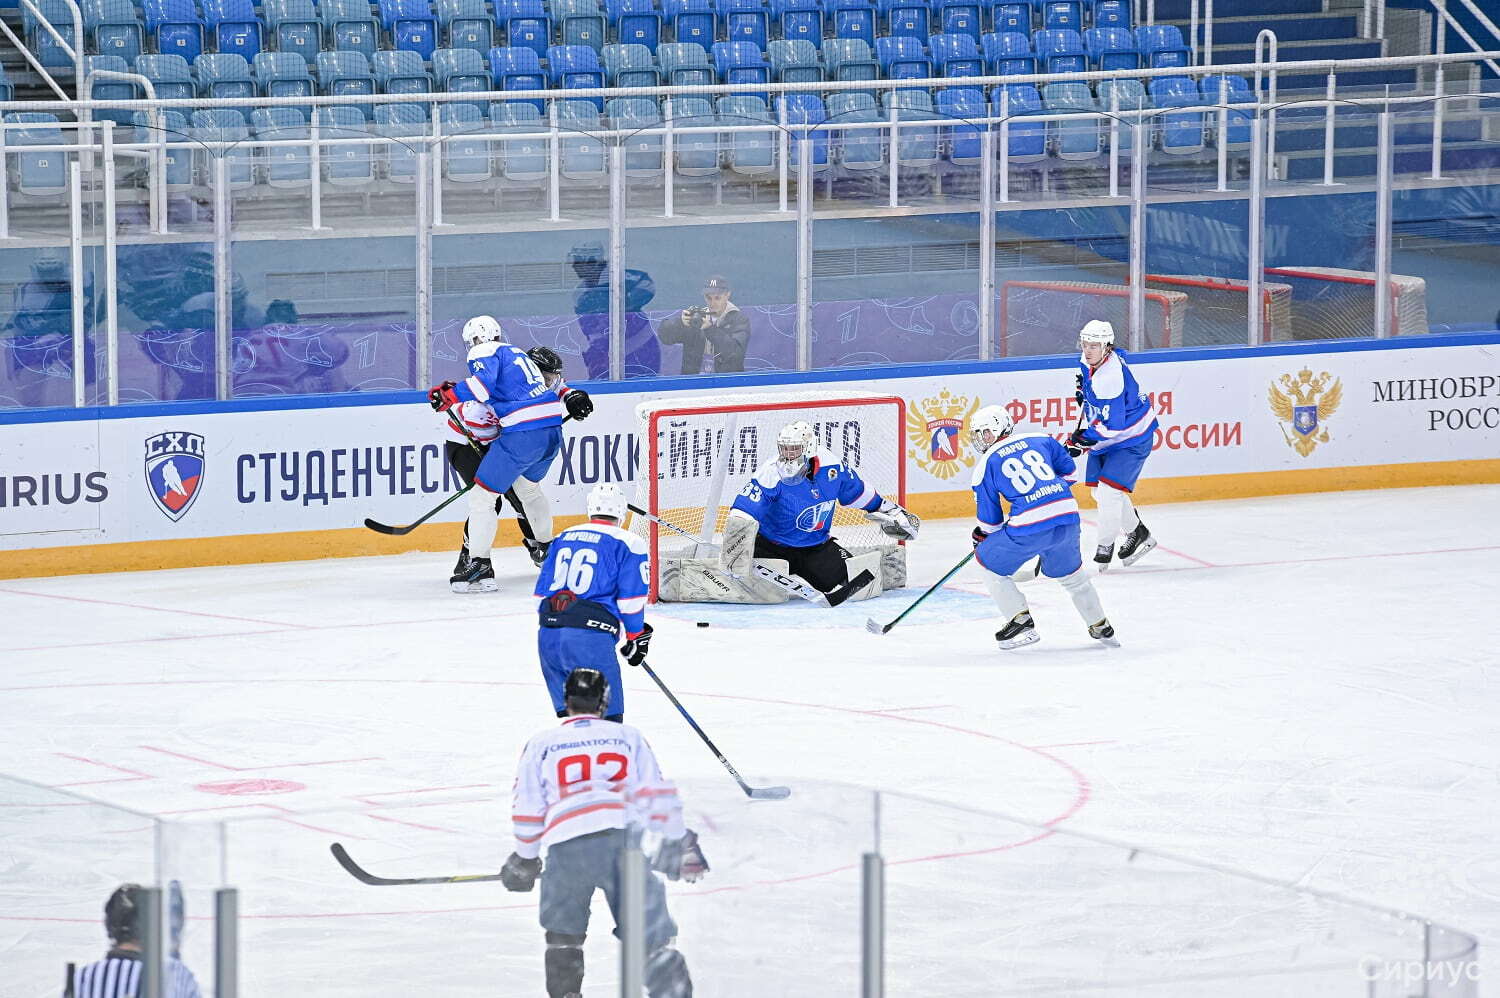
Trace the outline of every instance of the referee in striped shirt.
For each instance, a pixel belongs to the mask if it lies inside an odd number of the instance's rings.
[[[105,957],[76,970],[64,998],[139,998],[143,959],[139,918],[142,886],[134,884],[126,884],[116,889],[105,904],[105,926],[112,945]],[[166,960],[164,998],[201,998],[199,987],[191,971],[174,956]],[[173,889],[173,937],[180,931],[180,892]],[[174,937],[173,952],[177,949]]]

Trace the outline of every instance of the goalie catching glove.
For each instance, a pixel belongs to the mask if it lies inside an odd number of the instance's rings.
[[[866,512],[866,519],[878,524],[884,534],[902,540],[915,540],[920,529],[920,519],[906,509],[888,499],[882,498],[880,508],[874,511]]]
[[[507,859],[500,872],[500,878],[503,885],[510,892],[530,892],[542,870],[542,862],[540,858],[524,858],[514,851]]]
[[[670,880],[694,883],[711,869],[699,845],[696,833],[690,829],[678,840],[663,840],[651,861],[651,869],[661,873]]]
[[[622,658],[631,666],[640,666],[647,656],[653,629],[649,623],[644,623],[642,631],[633,637],[628,638],[620,648],[619,652]]]

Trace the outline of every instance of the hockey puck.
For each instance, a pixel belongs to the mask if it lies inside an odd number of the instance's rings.
[[[710,626],[710,623],[706,621],[698,621],[696,624],[697,627],[702,628],[706,628]]]

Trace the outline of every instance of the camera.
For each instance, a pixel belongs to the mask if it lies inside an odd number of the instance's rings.
[[[698,305],[700,306],[691,306],[683,310],[685,321],[689,320],[700,327],[706,323],[711,315],[710,309],[706,306]]]

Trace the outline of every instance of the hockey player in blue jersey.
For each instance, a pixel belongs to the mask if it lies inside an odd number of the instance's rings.
[[[1069,437],[1072,446],[1088,452],[1085,482],[1092,489],[1099,511],[1095,561],[1103,572],[1115,556],[1116,537],[1125,532],[1118,553],[1122,565],[1133,565],[1157,544],[1135,510],[1130,497],[1152,448],[1157,422],[1153,405],[1139,386],[1124,357],[1114,346],[1114,330],[1108,322],[1092,319],[1080,331],[1080,372],[1077,376],[1077,396],[1087,421]]]
[[[471,376],[456,384],[448,380],[428,391],[433,410],[444,412],[464,402],[483,402],[497,416],[499,435],[480,461],[469,496],[468,562],[451,577],[450,584],[455,593],[490,592],[497,588],[490,558],[498,517],[498,498],[513,489],[526,510],[529,521],[543,543],[550,532],[550,510],[538,487],[561,448],[563,410],[579,419],[594,408],[586,393],[570,389],[560,395],[527,352],[506,342],[498,321],[484,314],[467,320],[463,332]]]
[[[1076,464],[1064,446],[1049,436],[1013,436],[1014,422],[1004,407],[991,405],[979,409],[970,420],[971,445],[980,453],[972,481],[979,521],[972,534],[978,561],[985,570],[985,583],[1007,623],[995,636],[1002,650],[1023,647],[1039,640],[1029,608],[1012,577],[1030,560],[1039,558],[1040,574],[1061,582],[1094,638],[1112,646],[1118,645],[1089,576],[1082,564],[1078,507],[1071,491]]]
[[[596,668],[608,681],[610,695],[603,717],[616,722],[623,720],[623,689],[616,652],[616,638],[623,632],[625,640],[618,653],[632,666],[639,665],[647,655],[653,628],[643,620],[650,582],[649,553],[644,539],[620,527],[627,509],[626,499],[615,484],[599,484],[588,494],[586,505],[588,522],[566,529],[553,540],[533,594],[540,597],[538,647],[541,667],[558,716],[566,716],[564,692],[568,675],[576,668]]]
[[[726,572],[738,578],[748,578],[754,571],[754,559],[777,559],[787,562],[790,573],[802,578],[835,605],[874,579],[850,587],[848,555],[830,536],[835,509],[839,504],[860,509],[888,536],[905,540],[915,539],[921,526],[918,518],[865,483],[855,471],[819,453],[813,428],[803,420],[784,427],[777,436],[778,458],[759,467],[734,501],[724,527],[721,562]]]

